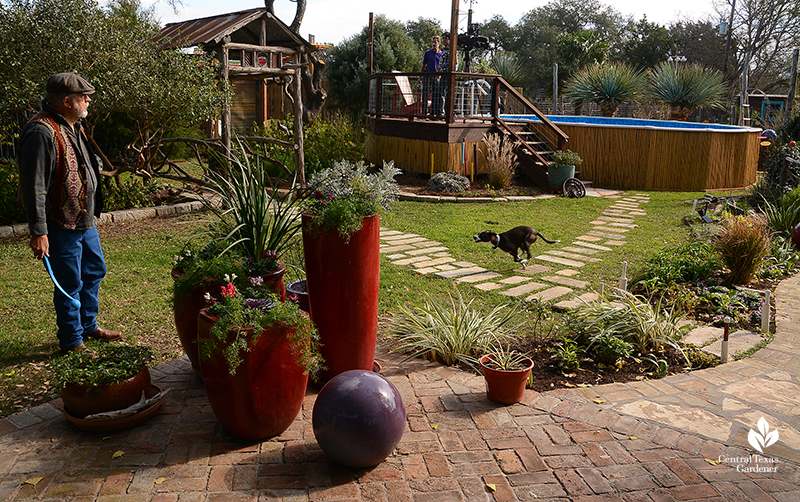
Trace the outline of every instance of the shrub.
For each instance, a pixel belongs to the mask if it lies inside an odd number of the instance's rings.
[[[460,193],[465,191],[470,185],[470,180],[454,171],[435,173],[426,186],[427,190],[433,191],[455,193]]]
[[[113,178],[106,178],[103,190],[104,207],[104,211],[111,211],[125,209],[148,207],[153,206],[150,199],[151,189],[143,180],[130,177],[123,179],[119,185]]]
[[[646,261],[644,269],[632,278],[631,283],[649,290],[662,290],[673,284],[688,282],[696,282],[710,277],[722,268],[722,263],[715,249],[707,241],[696,241],[666,249],[657,253]]]
[[[598,361],[607,365],[619,367],[623,361],[632,355],[633,351],[633,345],[619,337],[608,331],[603,330],[593,336],[585,351],[594,356]]]
[[[744,284],[750,281],[766,256],[770,254],[770,231],[764,219],[749,217],[733,217],[723,223],[722,231],[714,239],[714,244],[729,272],[729,281],[733,284]]]
[[[557,151],[552,154],[552,160],[555,164],[562,165],[572,165],[578,168],[582,163],[582,158],[575,152],[568,149],[563,151]]]
[[[514,328],[506,326],[517,312],[515,308],[503,305],[497,307],[487,314],[471,307],[473,302],[466,303],[459,292],[456,300],[451,296],[449,306],[429,298],[423,306],[410,308],[405,306],[400,306],[400,311],[393,321],[391,332],[393,352],[411,351],[406,360],[419,356],[427,357],[438,362],[448,365],[463,363],[475,368],[475,358],[483,355],[506,341],[506,335]]]
[[[580,366],[580,357],[581,351],[579,345],[573,340],[563,336],[560,341],[555,347],[549,348],[557,365],[563,372],[574,371],[578,370]]]
[[[765,203],[764,214],[767,224],[774,230],[785,237],[790,238],[793,230],[800,221],[800,199],[795,199],[785,203],[788,193],[777,205],[773,205],[768,202]]]
[[[9,224],[25,222],[26,218],[21,206],[17,201],[17,193],[19,181],[19,172],[16,162],[5,162],[0,159],[0,224],[4,225]]]
[[[722,73],[699,65],[684,65],[678,66],[668,62],[663,62],[651,71],[649,77],[650,86],[648,92],[652,97],[665,103],[670,106],[670,120],[686,120],[693,110],[699,106],[720,106],[726,91]]]
[[[514,152],[514,145],[509,141],[504,141],[502,135],[498,134],[486,134],[483,139],[486,148],[485,155],[485,167],[489,176],[489,184],[495,188],[506,188],[514,178],[517,166],[517,156]]]
[[[595,102],[600,108],[603,116],[610,117],[614,116],[620,104],[627,101],[634,101],[640,97],[645,87],[645,77],[643,73],[625,64],[593,64],[582,68],[567,82],[564,95],[570,100],[582,103]]]

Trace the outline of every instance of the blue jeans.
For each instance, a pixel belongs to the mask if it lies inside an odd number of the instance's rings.
[[[75,309],[67,298],[55,288],[53,300],[56,312],[59,345],[62,350],[68,350],[83,342],[83,333],[93,333],[98,327],[95,319],[98,314],[99,306],[98,294],[101,281],[107,272],[97,227],[86,230],[68,230],[51,223],[48,227],[49,258],[54,275],[64,290],[82,303],[80,309]]]

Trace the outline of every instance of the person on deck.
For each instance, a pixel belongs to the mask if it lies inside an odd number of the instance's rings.
[[[440,70],[440,62],[442,53],[439,47],[440,43],[440,36],[433,36],[431,42],[432,47],[424,53],[422,65],[422,72],[429,73],[435,73],[436,75],[429,75],[423,76],[422,107],[422,116],[427,116],[428,112],[428,102],[429,96],[431,101],[431,114],[436,116],[437,104],[440,100],[438,96],[439,87],[438,83],[438,74]]]

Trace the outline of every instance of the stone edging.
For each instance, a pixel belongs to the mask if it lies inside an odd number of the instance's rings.
[[[116,223],[127,222],[151,218],[187,214],[191,212],[200,210],[203,207],[201,201],[193,201],[173,205],[121,210],[103,213],[97,219],[97,224],[100,225],[111,223]],[[0,226],[0,238],[24,237],[29,235],[28,223],[22,223],[8,226]]]
[[[524,196],[488,197],[463,197],[445,196],[419,195],[401,191],[398,195],[398,200],[403,201],[437,203],[482,203],[505,202],[514,202],[531,201],[539,199],[547,199],[556,197],[556,194],[544,194],[536,196]]]

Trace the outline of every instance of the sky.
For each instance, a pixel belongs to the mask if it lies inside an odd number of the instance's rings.
[[[439,20],[441,25],[449,29],[452,0],[347,0],[343,1],[325,0],[308,0],[300,31],[301,36],[308,38],[313,34],[317,43],[337,44],[357,33],[369,23],[369,13],[382,14],[393,20],[404,22],[424,17]],[[689,18],[695,20],[705,20],[714,15],[713,0],[599,0],[604,4],[612,6],[623,15],[631,15],[637,20],[646,14],[648,21],[667,24],[678,18]],[[184,0],[177,13],[163,0],[156,0],[155,6],[157,15],[163,24],[217,15],[225,13],[262,7],[264,3],[257,0]],[[546,4],[549,0],[472,0],[473,22],[479,22],[490,19],[495,14],[502,16],[511,26],[515,25],[526,12]],[[294,18],[297,3],[287,0],[275,0],[274,6],[277,17],[289,25]],[[466,28],[466,16],[471,0],[460,0],[460,33]]]

